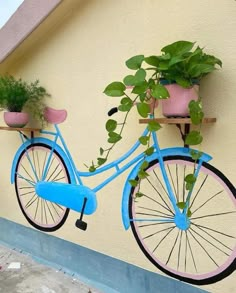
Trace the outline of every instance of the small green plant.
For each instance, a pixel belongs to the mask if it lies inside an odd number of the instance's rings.
[[[107,96],[120,98],[120,103],[117,110],[125,113],[124,120],[118,123],[115,119],[109,119],[105,125],[108,135],[108,142],[111,146],[105,149],[100,146],[100,155],[97,159],[96,163],[92,162],[89,171],[93,172],[107,161],[109,155],[114,146],[122,139],[122,134],[128,115],[133,108],[136,108],[139,115],[143,118],[147,118],[150,112],[153,119],[147,125],[149,132],[149,136],[143,136],[139,138],[140,143],[145,146],[144,156],[144,160],[140,167],[138,174],[139,179],[145,179],[148,175],[145,171],[148,165],[146,157],[152,154],[155,150],[150,145],[151,131],[157,131],[162,127],[154,120],[155,116],[154,107],[150,106],[157,100],[165,99],[169,98],[169,93],[162,81],[166,80],[170,83],[174,82],[185,88],[191,87],[195,84],[200,82],[201,79],[222,65],[221,61],[214,56],[206,54],[203,49],[198,46],[195,49],[195,43],[187,41],[177,41],[160,49],[163,54],[156,56],[149,56],[139,55],[132,57],[126,61],[126,66],[134,73],[124,77],[122,81],[115,81],[111,83],[105,88],[104,92]],[[189,145],[200,145],[203,139],[200,132],[201,128],[201,123],[204,116],[202,105],[201,97],[199,96],[198,100],[189,102],[189,113],[193,124],[199,126],[199,128],[190,132],[185,139],[185,143]],[[194,173],[186,175],[186,189],[191,190],[196,180]],[[196,162],[202,156],[200,151],[190,153]],[[130,183],[133,187],[139,185],[140,180],[131,180]],[[137,197],[142,196],[142,193],[138,190]]]
[[[34,118],[38,120],[43,124],[44,122],[44,111],[45,105],[44,98],[47,96],[51,96],[47,92],[45,88],[39,85],[39,80],[33,81],[35,82],[28,83],[22,80],[21,78],[17,79],[11,75],[0,76],[0,107],[9,111],[10,112],[22,112],[23,109],[32,114]]]

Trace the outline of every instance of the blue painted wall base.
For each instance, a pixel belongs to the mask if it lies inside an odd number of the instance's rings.
[[[143,269],[125,262],[81,246],[21,225],[5,219],[0,218],[0,240],[1,242],[30,254],[41,262],[47,263],[57,268],[63,268],[67,273],[79,275],[80,280],[107,293],[113,293],[117,292],[122,293],[179,293],[202,293],[206,291],[181,282]]]

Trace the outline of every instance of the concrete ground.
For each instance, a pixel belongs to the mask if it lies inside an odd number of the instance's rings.
[[[65,273],[61,270],[57,270],[35,261],[30,256],[13,249],[6,248],[0,245],[0,293],[99,293],[99,291],[83,283],[76,277]]]

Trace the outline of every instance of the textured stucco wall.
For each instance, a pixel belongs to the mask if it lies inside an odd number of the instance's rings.
[[[11,55],[0,65],[0,72],[9,72],[30,80],[38,78],[52,95],[49,104],[57,108],[66,108],[69,114],[67,120],[61,127],[68,145],[79,168],[85,170],[84,163],[88,163],[97,156],[99,147],[105,145],[106,133],[103,125],[107,118],[106,113],[116,102],[116,98],[108,98],[102,93],[106,85],[114,80],[120,80],[127,72],[124,63],[129,57],[138,54],[159,54],[161,48],[168,43],[182,39],[197,41],[200,46],[205,46],[207,51],[219,57],[223,62],[223,69],[212,74],[203,81],[201,89],[206,116],[217,117],[217,124],[204,126],[203,130],[205,139],[202,148],[214,158],[212,164],[216,166],[233,182],[235,181],[235,140],[236,134],[235,127],[236,57],[235,53],[236,43],[235,29],[236,25],[236,2],[232,0],[219,1],[211,0],[169,0],[163,1],[145,0],[141,1],[133,0],[125,1],[94,0],[88,1],[64,0],[51,16]],[[125,232],[122,226],[120,214],[121,198],[125,174],[98,193],[98,209],[96,214],[88,218],[88,231],[82,232],[73,227],[78,215],[72,211],[66,223],[56,234],[57,236],[154,271],[156,270],[139,250],[133,237],[131,231]],[[0,216],[27,225],[18,207],[13,187],[9,182],[10,167],[16,147],[20,142],[15,133],[2,133],[0,137],[0,146],[2,157],[0,166],[1,182],[1,195]],[[112,160],[127,149],[137,137],[143,127],[137,125],[137,115],[133,113],[123,137],[127,139],[112,152]],[[160,133],[161,147],[182,145],[177,129],[172,126],[165,126]],[[235,287],[235,273],[222,281],[203,288],[212,292],[232,292]],[[91,179],[91,186],[95,185],[96,181]]]

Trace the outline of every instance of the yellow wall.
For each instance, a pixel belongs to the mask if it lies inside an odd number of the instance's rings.
[[[103,126],[107,118],[106,113],[116,102],[116,98],[108,98],[102,93],[106,85],[114,80],[120,80],[127,72],[124,63],[129,57],[138,54],[158,54],[164,45],[181,39],[195,41],[201,46],[206,46],[206,51],[220,58],[223,62],[223,69],[212,74],[203,81],[201,90],[204,101],[205,114],[209,117],[217,117],[217,124],[204,126],[204,137],[203,150],[213,156],[213,165],[217,166],[233,183],[235,179],[236,165],[235,139],[236,135],[235,127],[236,57],[235,51],[236,45],[236,2],[232,0],[217,1],[213,0],[167,0],[163,1],[153,0],[123,0],[119,1],[101,0],[80,1],[76,0],[65,0],[49,17],[0,67],[0,72],[8,72],[29,80],[39,78],[41,83],[52,95],[49,104],[57,108],[66,108],[68,112],[68,120],[60,126],[79,169],[85,170],[84,163],[88,163],[97,156],[99,147],[104,145],[106,134]],[[85,233],[73,227],[78,214],[71,212],[66,224],[54,235],[135,264],[150,270],[157,271],[140,251],[130,231],[125,232],[122,225],[120,213],[121,197],[125,175],[113,182],[98,194],[98,211],[91,217],[87,217],[88,229]],[[16,134],[2,132],[0,138],[1,162],[0,166],[1,182],[0,186],[1,194],[0,216],[28,226],[18,207],[13,186],[9,182],[10,169],[14,153],[20,142]],[[111,159],[117,158],[137,137],[141,128],[137,123],[137,114],[131,114],[124,136],[127,140],[113,152]],[[182,143],[174,126],[165,126],[159,134],[162,147],[181,145]],[[232,292],[235,287],[235,274],[218,283],[202,287],[212,292]],[[96,181],[91,180],[92,187]]]

